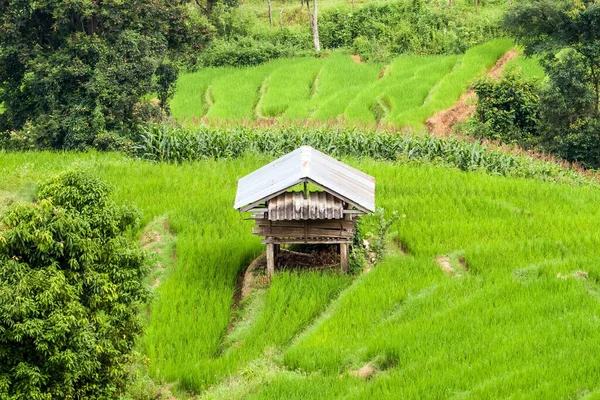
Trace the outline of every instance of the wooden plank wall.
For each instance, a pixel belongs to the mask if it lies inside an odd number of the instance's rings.
[[[352,240],[354,233],[354,222],[351,220],[306,220],[280,221],[271,221],[267,219],[256,219],[256,225],[253,229],[253,234],[257,236],[273,237],[278,238],[330,238],[332,239],[337,238],[345,240]]]

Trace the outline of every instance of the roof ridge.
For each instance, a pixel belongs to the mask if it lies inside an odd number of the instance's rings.
[[[310,165],[312,157],[312,152],[315,150],[310,146],[302,146],[300,149],[300,162],[301,174],[301,178],[310,178]]]

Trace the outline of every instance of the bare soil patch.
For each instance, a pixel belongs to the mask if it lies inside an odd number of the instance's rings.
[[[376,374],[377,370],[370,364],[367,364],[357,370],[353,370],[349,371],[350,375],[358,377],[365,380],[369,380],[370,379]]]
[[[558,273],[556,277],[559,279],[578,278],[586,279],[586,281],[589,277],[588,273],[584,271],[579,270],[569,274]]]
[[[435,260],[439,265],[442,270],[448,275],[453,275],[454,271],[454,269],[451,264],[450,259],[448,256],[441,256],[435,259]]]
[[[450,108],[439,112],[428,119],[425,123],[430,133],[438,136],[445,137],[451,132],[453,127],[459,123],[463,122],[474,114],[476,109],[474,102],[476,95],[472,89],[461,95],[455,104]],[[498,79],[504,70],[508,62],[516,57],[518,53],[515,49],[511,49],[500,58],[492,68],[488,71],[486,75],[494,79]]]
[[[389,66],[391,65],[384,65],[380,71],[378,75],[378,79],[382,79],[383,77],[387,75],[391,67]]]
[[[470,269],[467,263],[465,258],[461,255],[456,256],[456,252],[452,254],[439,256],[434,260],[444,272],[446,275],[454,277],[459,277],[470,274]]]
[[[356,63],[358,64],[362,64],[363,62],[363,61],[360,56],[361,55],[355,54],[351,55],[350,54],[351,59]]]

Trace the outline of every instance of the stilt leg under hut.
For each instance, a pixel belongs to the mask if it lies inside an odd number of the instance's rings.
[[[273,277],[274,273],[275,265],[275,247],[276,245],[272,243],[267,243],[266,246],[267,269],[267,274],[269,277]]]
[[[346,243],[340,243],[340,263],[342,272],[347,273],[348,269],[348,249],[349,245]]]

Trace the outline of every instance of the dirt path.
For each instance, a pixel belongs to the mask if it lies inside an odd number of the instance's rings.
[[[350,55],[350,56],[353,61],[358,64],[362,64],[363,62],[360,56],[361,55],[355,54]]]
[[[475,92],[471,89],[462,95],[455,104],[450,108],[439,112],[428,119],[425,123],[430,133],[436,136],[447,136],[455,125],[464,121],[475,113],[475,106],[473,101],[476,97]],[[493,79],[498,79],[504,70],[508,62],[518,56],[518,52],[514,49],[511,49],[501,57],[491,69],[486,74]]]

